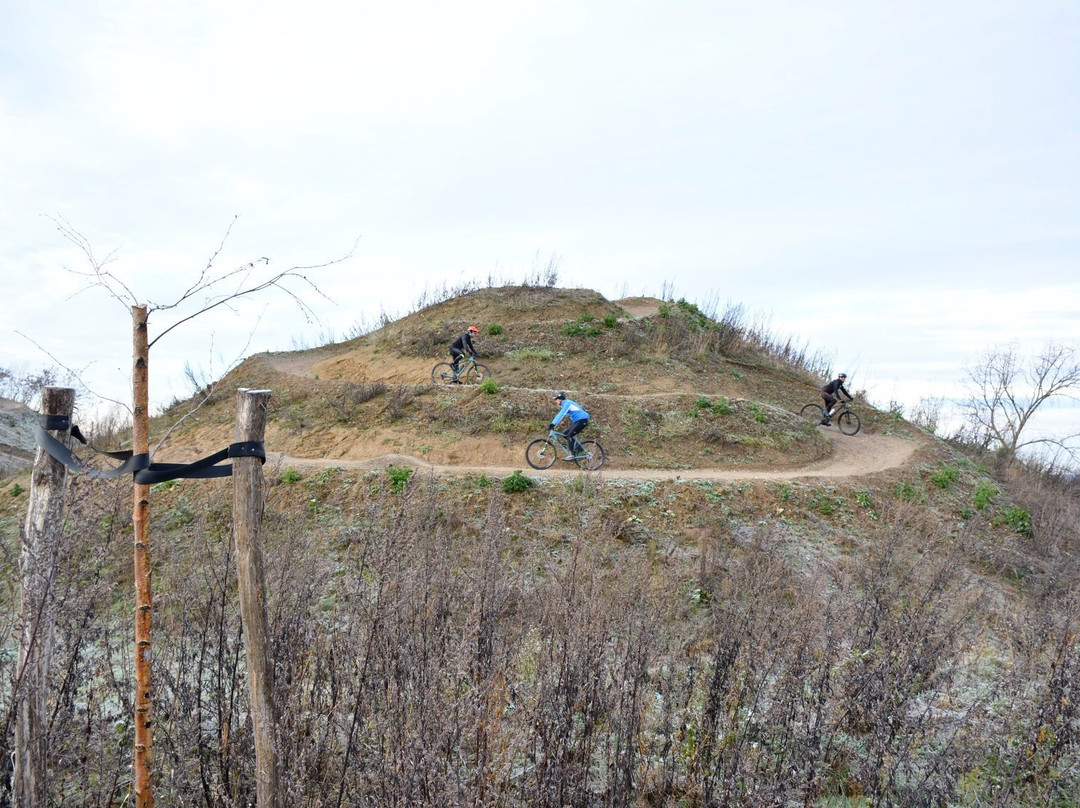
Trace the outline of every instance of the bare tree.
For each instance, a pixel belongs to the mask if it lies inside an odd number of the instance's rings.
[[[1049,343],[1038,355],[1031,357],[1021,355],[1016,345],[989,348],[975,365],[967,370],[968,399],[964,402],[963,409],[971,438],[983,448],[1000,450],[1013,459],[1024,449],[1047,448],[1063,452],[1075,460],[1079,448],[1076,444],[1080,432],[1062,436],[1035,436],[1030,428],[1033,415],[1054,399],[1076,399],[1074,392],[1080,390],[1080,356],[1074,346]]]
[[[99,260],[88,240],[63,219],[53,219],[61,234],[84,252],[90,269],[78,273],[86,279],[86,288],[98,287],[131,311],[133,327],[133,354],[132,451],[150,460],[179,423],[196,411],[214,393],[213,386],[201,392],[191,410],[171,427],[152,452],[149,445],[149,350],[169,332],[221,307],[230,308],[242,300],[273,288],[288,295],[310,321],[317,319],[305,296],[310,293],[326,297],[304,272],[342,262],[352,254],[313,266],[293,267],[277,272],[268,271],[269,259],[262,257],[232,269],[221,270],[214,267],[235,222],[231,223],[222,240],[194,281],[168,302],[146,303],[109,266],[115,259],[115,251]],[[135,673],[134,796],[135,808],[152,808],[151,755],[152,744],[151,631],[152,605],[150,537],[150,485],[133,483],[133,517],[135,597]],[[157,312],[166,312],[174,320],[151,338],[149,317]]]

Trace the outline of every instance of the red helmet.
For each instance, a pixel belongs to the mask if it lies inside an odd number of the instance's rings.
[[[467,330],[471,333],[479,333],[479,331],[478,327],[474,325],[470,325]]]

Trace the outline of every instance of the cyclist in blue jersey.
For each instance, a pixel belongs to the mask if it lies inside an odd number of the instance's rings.
[[[566,397],[566,393],[559,391],[553,400],[561,402],[561,408],[553,419],[550,425],[551,429],[557,429],[558,425],[565,417],[569,417],[571,425],[565,434],[568,444],[571,453],[563,459],[569,460],[584,453],[583,448],[577,440],[575,436],[589,425],[589,413],[576,402]]]

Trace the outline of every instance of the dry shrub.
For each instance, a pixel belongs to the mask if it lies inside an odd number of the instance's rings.
[[[1024,611],[983,613],[984,572],[968,573],[971,547],[985,539],[941,534],[919,506],[884,512],[873,534],[824,545],[817,560],[777,525],[739,522],[719,508],[702,512],[700,544],[622,530],[619,525],[664,505],[659,488],[632,494],[588,482],[546,484],[509,498],[494,485],[468,491],[422,476],[395,494],[384,472],[356,480],[329,475],[297,487],[273,487],[263,535],[285,805],[366,805],[550,806],[812,804],[855,794],[881,805],[991,804],[1003,782],[1012,801],[1048,804],[1076,785],[1077,603],[1048,596]],[[254,753],[225,484],[198,481],[169,490],[155,505],[155,647],[155,789],[161,804],[239,805],[254,802]],[[129,601],[130,579],[130,491],[119,485],[107,508],[76,485],[56,588],[60,609],[50,731],[51,805],[109,805],[129,798],[131,757]]]
[[[345,382],[340,385],[336,392],[327,398],[327,403],[337,420],[344,424],[351,423],[356,417],[361,406],[379,396],[385,394],[388,389],[388,385],[380,380],[362,383]]]

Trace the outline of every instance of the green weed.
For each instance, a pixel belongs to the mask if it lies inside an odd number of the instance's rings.
[[[22,494],[26,490],[20,484],[16,483],[11,487],[9,492],[12,497],[16,497]]]
[[[278,479],[279,483],[290,484],[298,482],[302,479],[302,475],[294,468],[288,468],[281,473]]]
[[[387,474],[391,484],[391,490],[397,493],[402,491],[414,472],[413,468],[394,466],[387,467]]]
[[[569,322],[562,327],[561,333],[566,336],[573,336],[594,337],[599,335],[602,331],[601,327],[593,322],[594,316],[589,313],[584,313],[579,317],[577,321]]]
[[[931,483],[943,490],[948,490],[951,486],[959,477],[959,470],[947,466],[943,466],[932,474],[929,479]]]
[[[502,485],[503,492],[508,493],[516,493],[524,491],[530,488],[534,485],[534,481],[530,478],[525,476],[520,470],[516,470],[509,476],[504,479]]]
[[[503,328],[500,324],[496,323],[490,323],[486,329],[486,333],[491,336],[497,336],[503,334]]]
[[[905,501],[921,503],[925,502],[925,493],[916,484],[909,480],[907,480],[896,483],[893,490],[896,497]]]
[[[483,393],[491,395],[499,391],[499,383],[492,377],[488,377],[483,380],[479,386],[479,388]]]
[[[1009,507],[1002,515],[1003,521],[1011,528],[1020,535],[1029,538],[1033,538],[1033,532],[1031,522],[1030,512],[1026,509],[1018,507]]]
[[[603,317],[602,321],[602,325],[606,328],[611,329],[616,327],[618,323],[617,317],[612,314],[608,314]]]
[[[871,519],[875,520],[879,517],[874,505],[872,496],[869,490],[859,490],[854,493],[855,501],[866,510]]]
[[[990,503],[991,499],[999,493],[999,489],[987,482],[982,482],[977,488],[974,497],[974,504],[978,510],[984,510]]]

